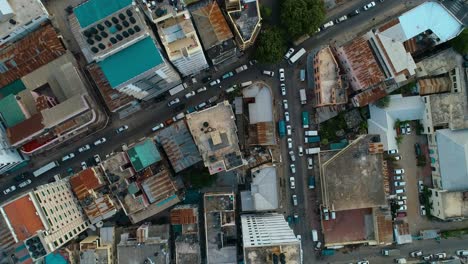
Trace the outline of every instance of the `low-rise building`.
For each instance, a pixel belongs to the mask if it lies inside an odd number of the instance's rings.
[[[79,259],[79,264],[113,264],[112,252],[113,250],[112,244],[102,243],[100,236],[92,235],[87,237],[79,243],[80,250]]]
[[[136,228],[132,227],[117,230],[121,234],[117,243],[117,263],[151,263],[170,264],[170,259],[169,230],[169,225],[151,225],[147,223]]]
[[[13,169],[18,166],[19,166],[28,162],[27,157],[22,155],[17,149],[12,147],[9,142],[6,133],[6,129],[1,121],[0,124],[0,174],[5,173]]]
[[[170,219],[175,235],[175,258],[176,264],[189,263],[193,263],[197,264],[201,263],[200,238],[199,228],[198,205],[178,205],[171,210]]]
[[[205,233],[207,264],[228,263],[232,264],[237,263],[237,238],[236,215],[235,194],[233,193],[210,192],[204,194]]]
[[[237,130],[234,113],[228,101],[225,101],[212,107],[186,115],[187,124],[205,164],[211,175],[222,171],[229,171],[239,167],[243,166],[244,162],[238,143]]]
[[[234,33],[235,39],[240,50],[245,50],[254,44],[256,39],[260,33],[262,17],[260,11],[260,6],[257,0],[235,0],[231,1],[225,1],[225,6],[227,13],[227,19]]]
[[[271,262],[271,259],[284,259],[284,263],[302,263],[302,251],[301,242],[295,235],[293,231],[285,219],[283,215],[275,213],[270,214],[252,214],[242,215],[241,218],[243,243],[244,259],[245,263],[249,264],[258,263],[266,263]]]
[[[451,191],[436,189],[429,189],[431,193],[430,200],[431,205],[432,203],[432,208],[430,209],[431,215],[445,221],[452,220],[463,220],[468,218],[468,193],[465,191]]]
[[[259,211],[272,211],[278,209],[279,205],[278,180],[276,172],[276,168],[271,164],[266,164],[256,168],[251,169],[252,181],[250,185],[250,190],[241,192],[241,197],[242,211],[246,212]]]

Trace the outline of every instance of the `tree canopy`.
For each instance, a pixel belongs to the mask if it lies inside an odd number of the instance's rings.
[[[281,11],[281,20],[289,35],[295,38],[305,34],[313,34],[321,24],[325,16],[325,8],[322,0],[284,0]]]
[[[276,27],[268,27],[263,29],[259,36],[257,48],[255,52],[255,58],[262,63],[271,64],[279,62],[282,58],[286,50],[286,44],[284,38],[280,29]]]
[[[460,34],[460,35],[450,41],[454,49],[456,50],[463,55],[466,54],[468,54],[468,30],[466,27]]]

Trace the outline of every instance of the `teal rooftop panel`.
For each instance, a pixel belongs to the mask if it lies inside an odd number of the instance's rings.
[[[163,61],[160,53],[150,36],[144,39],[110,56],[104,60],[99,62],[98,63],[104,73],[112,88],[114,88],[138,75],[139,75],[162,63]]]
[[[132,165],[137,172],[142,170],[155,163],[161,160],[161,156],[154,143],[151,139],[148,139],[143,142],[136,145],[132,148],[127,151],[127,153],[132,164]]]
[[[116,12],[121,9],[131,5],[132,0],[90,0],[78,6],[74,9],[74,13],[77,19],[80,24],[81,28],[84,28],[112,14]]]
[[[5,86],[0,88],[0,97],[2,98],[6,97],[11,94],[16,95],[20,92],[26,89],[26,88],[23,82],[19,79]]]
[[[15,97],[15,95],[11,94],[6,97],[0,100],[0,114],[4,121],[7,127],[12,127],[26,120],[26,118],[19,105]]]

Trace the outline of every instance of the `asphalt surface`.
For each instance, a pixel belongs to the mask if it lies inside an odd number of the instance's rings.
[[[284,98],[288,100],[290,123],[294,130],[292,135],[294,152],[296,157],[295,190],[289,189],[290,163],[286,141],[287,136],[280,141],[283,164],[281,176],[284,180],[285,193],[281,206],[285,215],[299,214],[299,222],[293,225],[295,233],[302,236],[304,263],[314,263],[318,262],[339,263],[365,258],[379,260],[375,263],[391,263],[386,259],[379,259],[379,248],[369,247],[363,247],[347,254],[337,254],[324,260],[316,258],[310,234],[312,228],[319,229],[319,217],[316,212],[318,201],[316,191],[307,189],[307,176],[314,172],[307,170],[306,159],[307,155],[299,157],[297,149],[299,145],[306,147],[304,143],[304,133],[301,124],[301,112],[305,110],[312,113],[311,98],[309,93],[309,104],[303,108],[299,101],[299,88],[306,88],[306,83],[299,80],[299,70],[305,67],[305,55],[295,65],[290,66],[284,60],[277,65],[271,66],[258,65],[250,66],[248,70],[221,82],[221,87],[209,87],[200,82],[205,73],[197,77],[198,82],[179,94],[167,98],[162,102],[147,104],[144,109],[122,120],[113,119],[106,128],[93,135],[83,139],[76,143],[71,143],[43,156],[33,158],[33,167],[24,169],[31,171],[52,160],[59,160],[60,166],[37,178],[30,178],[34,182],[22,190],[17,190],[11,194],[7,195],[0,194],[0,203],[27,190],[47,182],[56,174],[67,175],[67,169],[71,168],[77,171],[82,161],[91,160],[93,155],[98,154],[103,158],[108,154],[114,151],[119,151],[123,143],[131,143],[151,134],[152,127],[176,115],[175,107],[168,107],[166,103],[178,96],[186,108],[197,105],[216,95],[220,95],[229,86],[251,80],[262,80],[271,86],[275,97],[274,104],[279,118],[284,119],[284,112],[282,103],[283,97],[279,92],[278,68],[285,68],[287,94]],[[313,36],[300,45],[296,50],[302,47],[309,51],[314,48],[329,44],[339,45],[367,31],[409,8],[424,1],[416,1],[388,0],[382,3],[376,1],[377,6],[367,11],[363,11],[358,15]],[[440,244],[433,241],[416,242],[404,247],[405,252],[420,249],[436,252],[438,248],[453,252],[459,245],[461,240],[442,240]],[[334,12],[326,21],[332,20],[361,7],[369,1],[352,1],[338,12]],[[84,144],[91,144],[100,137],[105,137],[107,142],[82,153],[78,153],[77,149]],[[247,58],[243,57],[235,64],[212,74],[213,78],[219,78],[226,72],[234,69],[243,64],[247,63]],[[195,90],[205,85],[209,90],[188,99],[184,98],[185,93]],[[4,188],[18,183],[13,180],[14,175],[4,175],[0,182]],[[77,157],[65,162],[61,162],[61,157],[73,151]],[[123,125],[128,125],[130,129],[118,135],[114,130]],[[263,69],[275,71],[275,77],[270,77],[260,74]],[[291,196],[294,192],[298,197],[298,206],[292,206]]]

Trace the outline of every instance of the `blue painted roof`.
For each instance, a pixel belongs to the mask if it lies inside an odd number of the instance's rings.
[[[423,32],[430,29],[440,38],[441,42],[444,42],[456,37],[463,28],[462,24],[453,16],[443,6],[436,2],[426,2],[405,13],[399,17],[400,23],[406,36],[406,39],[410,39]]]
[[[78,6],[74,9],[74,13],[77,18],[79,23],[82,28],[84,28],[112,14],[125,7],[130,6],[133,0],[90,0]]]
[[[114,88],[127,81],[147,71],[163,62],[161,55],[151,37],[148,37],[110,56],[104,60],[99,62],[98,63],[105,75],[111,86]]]

